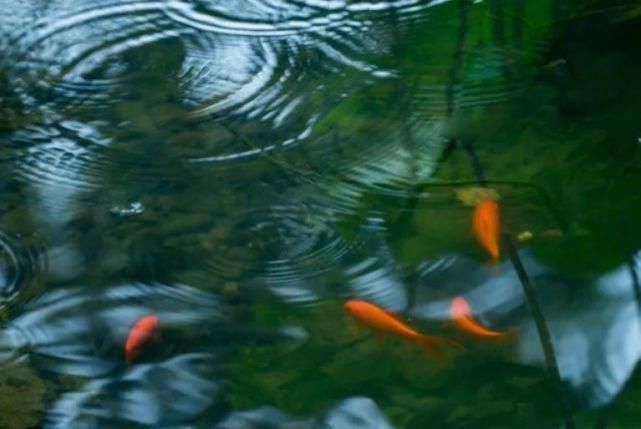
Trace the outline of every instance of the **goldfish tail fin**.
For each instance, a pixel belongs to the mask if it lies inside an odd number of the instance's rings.
[[[417,344],[431,357],[441,364],[445,365],[449,363],[449,358],[445,350],[454,348],[459,349],[464,349],[460,344],[445,338],[441,337],[422,335],[418,335],[412,339]]]
[[[509,343],[513,342],[517,340],[517,333],[513,330],[508,330],[504,331],[490,331],[493,335],[486,335],[477,338],[483,340],[492,341],[498,343]]]
[[[510,330],[510,331],[499,332],[498,335],[492,337],[482,338],[479,340],[484,340],[492,342],[499,344],[507,344],[514,343],[517,339],[516,332]]]
[[[517,340],[517,335],[516,331],[512,330],[508,330],[503,333],[502,339],[506,342],[513,342]]]

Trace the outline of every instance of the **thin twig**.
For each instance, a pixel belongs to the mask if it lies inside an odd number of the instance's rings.
[[[533,316],[541,344],[547,369],[551,375],[558,391],[563,420],[567,429],[571,429],[575,428],[570,407],[566,400],[565,391],[565,387],[562,381],[555,354],[550,332],[546,323],[544,315],[535,290],[532,285],[516,249],[509,231],[503,232],[503,241],[512,264],[516,272],[524,291],[530,312]]]
[[[503,234],[503,242],[510,260],[516,272],[524,292],[530,312],[533,316],[541,344],[545,361],[546,367],[552,378],[559,394],[559,401],[563,419],[566,429],[574,429],[575,425],[569,405],[566,400],[565,387],[562,381],[555,354],[550,332],[547,326],[543,312],[539,303],[535,289],[533,287],[513,242],[512,235],[506,228]],[[467,154],[469,159],[470,164],[480,185],[487,186],[487,182],[480,162],[471,143],[467,141],[462,141],[462,146]]]
[[[503,238],[509,258],[516,272],[525,294],[529,309],[534,319],[541,344],[547,369],[552,378],[557,389],[562,416],[566,429],[574,429],[575,425],[570,408],[566,400],[565,389],[559,370],[550,333],[534,287],[533,287],[513,242],[510,232],[506,229],[503,234]],[[467,32],[469,0],[459,0],[460,10],[460,19],[459,36],[453,60],[454,64],[450,74],[450,84],[447,91],[448,103],[448,119],[452,117],[454,112],[453,99],[453,89],[458,83],[458,69],[462,61],[465,38]],[[460,139],[459,141],[467,156],[477,182],[482,186],[487,186],[487,181],[482,166],[471,142],[467,139]]]
[[[281,160],[275,156],[271,155],[268,151],[263,148],[256,145],[249,139],[239,132],[227,124],[221,123],[220,126],[235,137],[241,142],[251,149],[255,150],[260,156],[286,171],[293,171],[304,177],[317,174],[315,171],[303,170],[284,160]]]

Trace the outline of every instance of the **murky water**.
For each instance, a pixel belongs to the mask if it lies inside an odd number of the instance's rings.
[[[641,374],[634,371],[641,354],[641,192],[641,80],[641,8],[632,1],[420,0],[374,1],[331,0],[66,1],[5,1],[0,16],[0,333],[0,428],[584,428],[635,428],[641,425]],[[393,313],[411,328],[459,343],[448,349],[446,364],[402,336],[375,334],[343,309],[347,300],[364,300]],[[500,206],[500,255],[494,263],[473,232],[474,208],[489,198]],[[452,301],[463,296],[480,326],[512,335],[505,342],[463,334],[452,319]],[[159,325],[143,335],[132,327],[152,314]]]

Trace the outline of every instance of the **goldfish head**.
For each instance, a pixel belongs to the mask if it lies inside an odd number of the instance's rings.
[[[159,320],[158,316],[151,314],[153,315],[150,315],[146,316],[139,321],[139,327],[145,331],[151,331],[155,330],[158,326],[159,324]]]
[[[498,261],[500,254],[499,245],[500,227],[500,216],[499,207],[495,200],[485,200],[478,203],[473,214],[473,229],[477,239],[490,255],[493,261]]]
[[[157,315],[150,314],[139,319],[131,330],[127,339],[125,346],[125,351],[127,366],[131,365],[132,360],[136,359],[140,356],[141,352],[148,340],[157,341],[158,337],[156,330],[159,324],[159,319]]]
[[[357,316],[366,312],[368,307],[372,306],[365,301],[359,300],[348,300],[344,305],[345,311],[354,316]]]
[[[471,311],[469,306],[466,300],[462,297],[456,297],[451,304],[450,311],[450,315],[452,319],[458,319],[470,315]]]

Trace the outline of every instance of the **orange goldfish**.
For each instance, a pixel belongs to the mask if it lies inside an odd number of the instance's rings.
[[[157,329],[159,324],[159,319],[156,315],[150,314],[138,319],[130,331],[125,346],[125,354],[127,365],[130,366],[132,361],[139,356],[145,344],[150,340],[157,341],[158,339]]]
[[[424,335],[418,332],[406,324],[395,314],[362,300],[348,300],[344,306],[346,311],[359,322],[370,327],[379,332],[391,334],[395,335],[420,346],[431,356],[442,363],[446,362],[446,357],[440,347],[446,346],[461,347],[456,343],[441,337]]]
[[[498,261],[499,257],[500,219],[499,207],[495,200],[485,200],[478,203],[475,207],[472,220],[474,234],[479,242],[490,255],[493,262]]]
[[[450,309],[450,315],[453,320],[455,326],[462,331],[481,339],[509,339],[513,338],[513,333],[509,332],[499,332],[488,329],[479,324],[471,315],[471,310],[466,300],[461,297],[457,297],[452,301]]]

